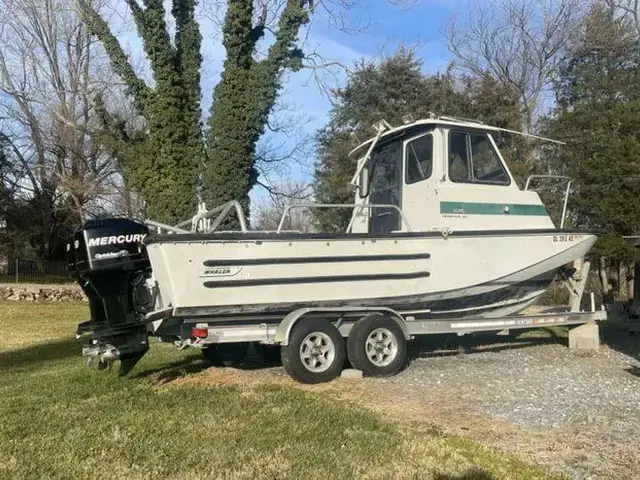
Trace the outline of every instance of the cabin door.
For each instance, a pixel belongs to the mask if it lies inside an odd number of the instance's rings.
[[[395,141],[380,148],[374,157],[369,203],[375,205],[383,204],[390,205],[395,205],[401,208],[402,190],[402,165],[401,146],[399,141]],[[378,234],[384,234],[401,229],[401,218],[398,210],[391,208],[372,208],[370,214],[369,233]]]
[[[439,226],[439,204],[438,181],[440,177],[441,156],[439,149],[433,147],[441,145],[443,135],[438,131],[426,131],[404,141],[404,175],[403,198],[403,212],[407,217],[412,229],[422,231],[431,230]]]

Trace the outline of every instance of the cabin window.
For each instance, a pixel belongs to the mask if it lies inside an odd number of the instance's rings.
[[[428,178],[432,175],[433,167],[433,136],[430,134],[414,139],[407,143],[405,148],[406,176],[406,183],[411,184]]]
[[[400,141],[396,140],[381,147],[373,157],[372,162],[371,185],[369,199],[370,205],[392,205],[401,206],[402,172],[401,168],[402,160],[402,146]],[[400,229],[400,216],[395,208],[372,208],[370,215],[369,233],[388,233]]]
[[[449,148],[449,177],[451,181],[465,183],[478,183],[508,185],[510,181],[509,177],[500,160],[488,136],[482,133],[468,133],[451,131],[450,135]]]

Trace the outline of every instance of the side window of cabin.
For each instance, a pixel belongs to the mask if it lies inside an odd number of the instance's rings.
[[[449,177],[453,182],[474,183],[486,183],[502,185],[508,185],[510,181],[508,175],[503,166],[487,135],[482,133],[472,133],[450,132],[449,157]]]
[[[432,175],[433,169],[433,137],[430,133],[421,137],[414,139],[407,143],[405,148],[406,174],[406,183],[411,184],[428,178]]]
[[[450,132],[449,151],[449,178],[454,182],[471,182],[469,163],[469,154],[467,142],[468,138],[468,134],[457,132]]]

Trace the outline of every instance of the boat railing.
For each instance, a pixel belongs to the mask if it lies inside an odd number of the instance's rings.
[[[207,211],[202,203],[199,207],[199,211],[191,219],[181,222],[174,226],[151,220],[146,220],[145,224],[156,229],[161,234],[164,230],[168,233],[193,233],[200,230],[206,233],[211,233],[215,231],[225,219],[231,211],[235,211],[240,225],[241,231],[245,233],[248,231],[245,217],[241,206],[238,201],[231,201]],[[185,230],[186,225],[190,225],[190,230]],[[217,215],[213,221],[210,219]]]
[[[241,206],[239,202],[234,200],[209,210],[200,212],[193,217],[191,221],[192,225],[192,231],[197,231],[200,220],[209,219],[218,213],[218,215],[210,224],[206,226],[205,233],[211,233],[215,231],[232,210],[235,210],[236,215],[240,224],[241,232],[246,233],[248,231],[245,217]]]
[[[561,229],[564,228],[564,224],[566,215],[568,201],[572,180],[571,178],[566,176],[560,175],[530,175],[527,179],[525,187],[525,191],[529,190],[530,184],[532,179],[543,179],[562,180],[566,180],[567,184],[566,189],[564,194],[564,198],[562,214],[560,226]]]
[[[174,233],[181,234],[202,231],[206,233],[223,233],[216,230],[230,213],[234,210],[240,223],[241,232],[248,232],[246,221],[241,205],[236,201],[231,201],[207,211],[201,204],[198,213],[188,220],[181,222],[174,226],[151,220],[146,220],[145,224],[156,229],[158,233]],[[289,230],[283,229],[286,220],[291,210],[305,208],[311,209],[316,208],[348,208],[353,209],[353,214],[345,232],[351,232],[357,213],[362,210],[371,209],[392,209],[398,212],[407,231],[412,231],[405,214],[397,205],[389,204],[330,204],[302,203],[287,206],[286,205],[276,231],[262,231],[262,233],[272,233],[277,234],[294,232],[300,233],[296,230]],[[190,230],[183,228],[190,224]]]
[[[159,233],[167,232],[168,233],[191,233],[191,231],[177,227],[148,219],[144,221],[145,225],[153,228]]]
[[[282,228],[289,213],[292,209],[309,208],[350,208],[354,209],[354,213],[351,218],[345,233],[349,233],[353,225],[356,216],[356,212],[363,209],[379,209],[383,208],[396,210],[400,215],[407,231],[411,231],[409,223],[404,213],[397,205],[389,204],[329,204],[307,203],[301,203],[299,204],[289,205],[285,207],[280,221],[276,233],[281,233],[283,232]]]

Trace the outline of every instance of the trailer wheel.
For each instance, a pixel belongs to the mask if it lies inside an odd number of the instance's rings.
[[[272,365],[280,363],[281,357],[281,349],[279,345],[271,345],[263,344],[259,342],[254,342],[253,344],[256,351],[265,363],[269,365]]]
[[[345,358],[344,340],[336,327],[326,319],[318,318],[303,319],[293,328],[288,345],[281,348],[281,359],[286,372],[293,378],[302,383],[313,384],[331,381],[339,375],[343,366]]]
[[[347,340],[347,349],[349,361],[355,369],[361,370],[365,375],[377,377],[391,376],[397,373],[406,365],[407,357],[407,345],[403,330],[392,318],[377,314],[364,317],[357,321],[350,333]]]
[[[246,356],[249,346],[249,342],[240,342],[238,343],[224,343],[212,345],[202,349],[202,353],[205,360],[213,365],[222,365],[226,366],[241,362]]]

